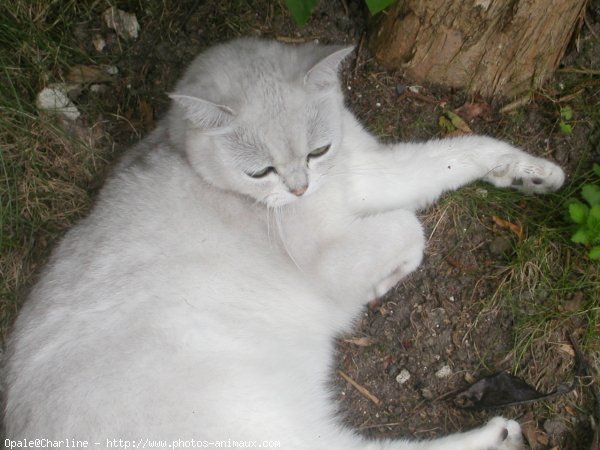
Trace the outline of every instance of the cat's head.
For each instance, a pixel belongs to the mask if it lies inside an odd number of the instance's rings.
[[[209,182],[221,188],[242,193],[270,206],[280,206],[294,201],[315,191],[332,168],[341,143],[343,99],[337,76],[340,63],[353,49],[310,44],[295,46],[252,39],[240,39],[214,48],[203,54],[193,63],[171,97],[175,102],[170,114],[170,132],[181,136],[190,162],[198,173]]]

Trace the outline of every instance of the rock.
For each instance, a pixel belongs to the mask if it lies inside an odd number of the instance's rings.
[[[448,377],[452,375],[452,370],[449,365],[443,365],[435,374],[435,376],[440,379],[443,379]]]
[[[95,34],[92,39],[92,43],[97,52],[101,52],[106,46],[106,42],[104,38],[99,34]]]
[[[562,435],[566,433],[569,429],[567,425],[564,420],[559,417],[555,417],[550,419],[549,419],[544,422],[543,427],[546,432],[554,441],[558,441]]]
[[[399,372],[398,366],[395,364],[390,364],[387,369],[386,372],[391,376],[396,376]]]
[[[59,115],[71,121],[75,121],[81,115],[79,111],[69,98],[67,94],[67,89],[66,85],[61,84],[58,84],[44,88],[37,94],[36,104],[38,109]]]
[[[406,85],[402,84],[397,84],[396,87],[396,93],[399,95],[403,94],[408,88]]]
[[[104,20],[108,27],[115,30],[119,36],[128,39],[137,39],[140,27],[135,14],[128,13],[115,7],[109,7],[103,14]]]
[[[512,249],[512,244],[510,240],[504,237],[498,236],[492,241],[489,246],[489,250],[493,255],[498,256],[502,256]]]
[[[405,369],[402,369],[398,375],[396,376],[396,380],[400,385],[404,384],[409,380],[411,376],[409,371]]]
[[[427,400],[432,400],[434,399],[434,395],[432,391],[428,388],[424,388],[420,390],[420,392],[423,398]]]

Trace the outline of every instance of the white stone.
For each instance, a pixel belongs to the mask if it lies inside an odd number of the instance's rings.
[[[67,89],[65,85],[58,84],[51,87],[47,87],[38,93],[36,102],[38,109],[58,114],[69,120],[74,121],[81,115],[77,108],[67,96]]]
[[[397,374],[396,381],[400,384],[404,384],[409,380],[411,376],[408,370],[404,369],[402,369],[398,375]]]
[[[445,365],[439,369],[435,374],[436,377],[441,379],[449,377],[453,373],[452,370],[449,365]]]
[[[108,27],[114,29],[119,36],[126,38],[137,39],[140,27],[135,14],[128,13],[115,7],[109,7],[103,14],[104,19]]]

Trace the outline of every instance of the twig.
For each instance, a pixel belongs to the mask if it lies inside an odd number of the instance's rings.
[[[363,386],[359,384],[342,371],[338,369],[337,373],[346,381],[350,384],[362,395],[373,402],[375,405],[379,406],[382,402],[376,396],[371,393]]]
[[[419,93],[413,92],[409,90],[407,90],[401,94],[399,98],[405,97],[409,97],[414,99],[418,101],[420,101],[431,104],[438,105],[442,103],[436,99]]]
[[[583,15],[584,23],[587,27],[589,32],[593,35],[596,40],[600,40],[599,36],[597,35],[590,24],[588,20],[587,15],[585,12],[585,6]]]
[[[530,93],[508,104],[500,109],[500,113],[507,113],[527,104],[531,101],[532,97]]]
[[[358,46],[356,50],[356,56],[354,62],[354,66],[353,71],[354,77],[356,77],[359,66],[359,62],[360,56],[362,50],[365,37],[365,33],[364,32],[361,36]]]
[[[375,428],[386,427],[390,427],[406,425],[406,422],[391,422],[393,423],[378,424],[362,425],[358,427],[359,430],[363,430]]]
[[[349,10],[346,0],[341,0],[341,1],[344,11],[345,16],[348,17],[350,13]]]
[[[292,37],[280,35],[276,35],[275,38],[277,41],[290,44],[306,43],[307,42],[313,41],[317,38],[315,37],[308,36],[300,37]]]
[[[600,70],[589,69],[585,68],[569,67],[563,67],[565,68],[561,68],[557,69],[558,72],[569,73],[573,73],[591,75],[600,75]]]

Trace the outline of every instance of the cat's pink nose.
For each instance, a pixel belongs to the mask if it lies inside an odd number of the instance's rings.
[[[303,195],[306,191],[308,187],[307,185],[297,188],[293,189],[290,192],[295,195],[299,197]]]

